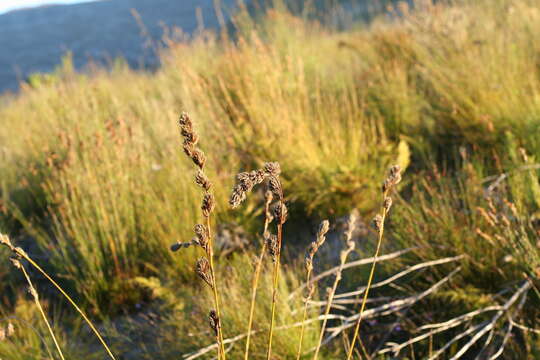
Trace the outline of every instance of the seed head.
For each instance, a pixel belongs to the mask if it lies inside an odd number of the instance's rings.
[[[191,155],[191,157],[195,165],[196,165],[201,169],[203,169],[206,161],[206,158],[203,151],[199,149],[194,149]]]
[[[394,165],[389,169],[389,174],[383,183],[382,190],[384,194],[401,181],[401,167],[398,165]]]
[[[199,277],[204,281],[212,288],[213,288],[213,281],[210,270],[210,265],[208,261],[205,257],[202,257],[197,260],[196,267],[196,272]]]
[[[182,112],[179,119],[179,124],[182,128],[187,126],[191,127],[192,125],[191,120],[189,116],[186,112]]]
[[[220,327],[220,320],[215,310],[211,310],[209,313],[209,323],[210,327],[214,332],[216,337],[218,334],[218,330]]]
[[[245,192],[235,187],[232,192],[230,197],[229,202],[230,205],[233,209],[238,207],[246,198],[247,197]]]
[[[187,142],[185,141],[183,145],[183,149],[185,154],[192,159],[193,153],[195,149],[192,143],[191,142]]]
[[[264,171],[259,169],[260,170],[254,170],[249,173],[249,177],[253,184],[253,186],[260,184],[263,182],[266,176],[265,172]]]
[[[286,222],[288,215],[288,210],[285,204],[279,202],[273,206],[273,216],[282,224]]]
[[[266,162],[264,166],[264,171],[269,175],[274,176],[272,177],[277,177],[280,175],[281,171],[280,166],[278,162]]]
[[[273,262],[276,262],[279,251],[278,239],[276,235],[268,233],[267,235],[266,233],[266,240],[268,251],[270,255],[272,258]]]
[[[214,210],[215,206],[215,199],[213,194],[211,193],[205,193],[202,204],[201,208],[203,212],[204,217],[209,217],[211,212]]]
[[[239,191],[246,192],[251,191],[254,185],[252,178],[248,172],[242,172],[238,174],[237,175],[237,182],[236,186],[238,190]]]
[[[319,239],[324,237],[327,233],[329,230],[329,228],[330,224],[328,220],[323,220],[319,226],[318,233],[317,235]],[[322,240],[323,242],[325,241],[323,240]],[[322,243],[319,244],[322,245]]]
[[[208,231],[204,225],[200,224],[196,224],[194,228],[195,235],[196,235],[192,242],[200,246],[204,249],[207,250],[207,248],[209,243],[208,234],[209,236]]]
[[[322,246],[326,239],[326,234],[329,229],[329,221],[324,219],[319,226],[316,240],[311,243],[309,247],[306,255],[305,262],[306,269],[309,273],[313,268],[313,258],[317,251]]]
[[[198,169],[196,174],[195,179],[196,184],[202,187],[205,191],[209,191],[211,189],[212,185],[210,181],[204,172],[200,169]]]
[[[374,228],[377,232],[380,232],[382,228],[383,223],[383,219],[381,215],[379,214],[377,214],[374,218],[372,222],[372,224]]]
[[[268,187],[271,192],[278,198],[281,198],[282,195],[281,184],[277,177],[271,176],[270,177],[268,183]]]
[[[386,197],[384,200],[384,204],[383,204],[385,211],[387,211],[388,212],[392,205],[392,198],[390,197]]]
[[[355,243],[353,237],[353,233],[356,227],[356,224],[357,216],[355,213],[351,213],[349,216],[344,234],[345,240],[347,246],[347,250],[341,252],[342,261],[346,261],[345,260],[348,255],[348,251],[349,252],[353,251],[355,247]]]

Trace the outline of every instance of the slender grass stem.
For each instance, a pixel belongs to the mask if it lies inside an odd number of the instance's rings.
[[[279,277],[279,272],[280,258],[279,253],[274,265],[273,272],[273,286],[272,295],[271,316],[271,320],[268,338],[268,343],[267,360],[271,359],[272,344],[272,340],[275,320],[275,311],[277,299],[277,293]],[[280,232],[278,229],[278,239]]]
[[[304,323],[307,317],[307,312],[308,304],[310,297],[310,295],[308,295],[305,300],[304,304],[302,322],[298,349],[296,359],[299,360],[301,355],[303,342],[303,338],[305,329],[305,323]],[[311,274],[312,273],[311,269],[308,269],[306,278],[306,282],[308,283],[310,282]],[[311,290],[310,293],[311,295]]]
[[[356,340],[359,335],[359,330],[363,314],[367,300],[374,275],[375,269],[377,262],[383,238],[384,230],[384,226],[388,209],[384,206],[382,206],[382,215],[381,213],[382,220],[380,226],[378,230],[378,240],[373,262],[371,268],[366,288],[361,305],[360,310],[359,316],[356,322],[354,333],[350,346],[348,351],[347,360],[351,359],[353,353]],[[389,191],[387,189],[383,194],[383,202],[385,198],[386,199]]]
[[[41,315],[45,323],[52,338],[58,353],[61,359],[65,360],[63,353],[50,324],[44,311],[40,303],[38,294],[32,283],[30,278],[23,264],[19,262],[20,268],[25,278],[29,285],[30,291],[38,309],[39,309]]]
[[[324,319],[322,324],[316,349],[314,355],[313,359],[316,360],[318,357],[322,344],[328,316],[338,285],[341,280],[342,276],[342,272],[344,268],[346,261],[350,253],[354,250],[355,246],[352,237],[352,233],[354,229],[356,219],[355,215],[351,214],[349,218],[347,231],[345,235],[346,237],[347,248],[342,251],[340,258],[340,264],[332,287],[328,295],[327,303],[325,308],[324,315]]]
[[[246,341],[244,359],[248,360],[251,332],[253,322],[257,291],[261,271],[264,257],[266,250],[266,242],[264,238],[266,236],[271,218],[269,211],[269,207],[272,199],[270,191],[266,197],[265,206],[265,219],[263,235],[263,242],[262,246],[261,253],[258,259],[254,276],[252,286],[252,292],[250,308],[250,312],[248,322],[247,337]]]
[[[219,297],[218,294],[216,277],[213,258],[214,258],[213,249],[213,243],[210,225],[210,218],[206,216],[206,225],[208,230],[209,240],[207,255],[209,259],[210,269],[213,281],[213,293],[214,301],[216,312],[219,322],[217,329],[217,340],[219,344],[218,349],[218,359],[222,359],[225,360],[226,356],[223,342],[223,338],[221,322],[221,317]]]
[[[85,321],[97,337],[111,359],[116,360],[112,352],[96,328],[90,320],[86,315],[69,295],[61,288],[59,284],[55,281],[33,260],[21,249],[17,248],[13,248],[17,255],[21,256],[26,260],[37,270],[62,294],[81,316]]]
[[[272,296],[271,315],[271,319],[269,332],[268,339],[268,343],[267,360],[271,360],[272,346],[272,340],[274,327],[275,317],[275,311],[277,299],[279,276],[280,261],[283,230],[284,217],[283,210],[284,209],[283,192],[280,184],[279,189],[279,205],[281,209],[280,212],[280,218],[278,219],[277,232],[277,244],[278,242],[276,260],[274,265],[273,274],[273,285]]]

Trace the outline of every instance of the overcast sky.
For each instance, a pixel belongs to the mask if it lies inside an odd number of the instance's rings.
[[[93,1],[94,0],[0,0],[0,13],[4,13],[11,10],[20,8],[36,6],[47,4],[67,4],[78,3],[82,2]]]

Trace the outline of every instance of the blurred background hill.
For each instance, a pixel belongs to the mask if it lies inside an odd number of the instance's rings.
[[[192,35],[201,24],[207,29],[217,28],[219,23],[216,13],[216,5],[220,8],[227,23],[237,7],[237,0],[152,0],[103,0],[71,4],[54,4],[18,9],[0,15],[0,88],[0,93],[7,91],[17,91],[19,81],[25,81],[29,75],[36,72],[50,72],[61,62],[61,58],[68,52],[72,53],[74,65],[79,69],[89,62],[109,65],[115,58],[122,57],[133,68],[155,69],[159,64],[159,58],[152,44],[159,44],[167,31],[176,28],[180,29],[187,35]],[[332,14],[335,22],[366,16],[368,9],[367,2],[360,0],[339,1],[341,13]],[[256,1],[246,0],[245,4],[253,12],[259,7],[268,5],[271,1]],[[301,11],[305,1],[290,1],[291,8]],[[312,4],[318,8],[327,7],[331,1],[318,1]]]

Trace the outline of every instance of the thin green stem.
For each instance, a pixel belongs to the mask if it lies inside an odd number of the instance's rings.
[[[65,360],[65,358],[58,342],[50,324],[42,307],[39,301],[39,297],[23,264],[19,262],[21,271],[22,271],[29,285],[30,291],[45,323],[52,338],[56,348],[62,360]]]
[[[271,360],[272,344],[272,340],[274,327],[275,315],[275,311],[277,299],[279,276],[280,259],[281,251],[282,239],[283,231],[282,231],[284,220],[283,207],[284,209],[283,194],[280,184],[279,204],[280,208],[280,218],[278,219],[277,232],[277,241],[278,243],[276,260],[274,265],[273,276],[273,288],[272,295],[271,316],[271,320],[268,339],[268,343],[267,360]]]
[[[296,360],[299,360],[301,355],[303,342],[303,338],[305,329],[305,321],[307,317],[307,311],[308,303],[310,299],[311,295],[311,288],[308,287],[308,295],[305,300],[304,305],[301,329],[299,343]],[[307,278],[306,283],[309,284],[311,277],[311,268],[309,268],[307,272]]]
[[[96,328],[90,320],[74,301],[46,272],[22,250],[18,248],[12,249],[20,256],[26,260],[37,270],[50,281],[53,285],[68,301],[82,317],[94,333],[99,340],[102,345],[105,349],[111,359],[116,360],[110,349]]]
[[[213,257],[213,244],[211,231],[210,224],[210,218],[206,216],[206,224],[209,238],[208,251],[207,255],[209,259],[210,269],[213,281],[213,294],[217,317],[218,317],[219,321],[217,329],[217,340],[219,344],[218,349],[218,359],[222,359],[225,360],[226,358],[223,340],[222,328],[221,323],[221,316],[219,298],[218,294],[216,276],[214,266]]]
[[[359,316],[356,322],[355,329],[353,337],[348,353],[347,360],[351,359],[357,337],[359,336],[359,330],[363,314],[367,300],[374,275],[375,269],[377,262],[382,242],[384,231],[384,226],[387,214],[387,210],[383,205],[382,210],[382,219],[378,233],[378,240],[373,262],[371,268],[366,289],[364,293],[363,299],[360,310]],[[387,198],[388,191],[383,192],[383,201]]]
[[[275,311],[276,306],[277,294],[279,275],[279,267],[280,257],[278,254],[276,261],[274,265],[273,274],[273,290],[272,295],[271,316],[271,320],[268,339],[268,343],[267,360],[271,360],[272,340],[274,327]],[[278,230],[278,238],[280,232]]]
[[[263,247],[262,245],[261,253],[258,259],[252,285],[252,292],[250,308],[250,312],[248,322],[248,326],[244,358],[246,360],[248,360],[249,348],[250,344],[251,332],[253,322],[257,291],[258,284],[262,267],[263,260],[266,250],[266,242],[263,242]]]
[[[323,339],[324,334],[327,323],[327,317],[330,311],[331,307],[339,282],[341,281],[343,269],[349,254],[354,250],[354,243],[352,239],[352,233],[354,225],[355,218],[352,214],[349,220],[349,228],[346,233],[346,237],[347,249],[343,250],[340,259],[340,264],[332,287],[328,295],[324,313],[323,323],[322,324],[316,349],[314,355],[313,359],[316,360],[317,359],[322,345]]]
[[[250,308],[250,313],[248,321],[247,337],[246,341],[244,359],[248,360],[249,350],[251,335],[251,331],[253,323],[255,305],[258,285],[264,257],[266,250],[266,243],[265,238],[268,231],[268,227],[271,220],[271,215],[269,211],[270,204],[272,200],[272,193],[268,191],[269,192],[266,193],[270,195],[265,195],[265,220],[263,230],[263,242],[260,256],[257,263],[252,285],[252,294]]]

